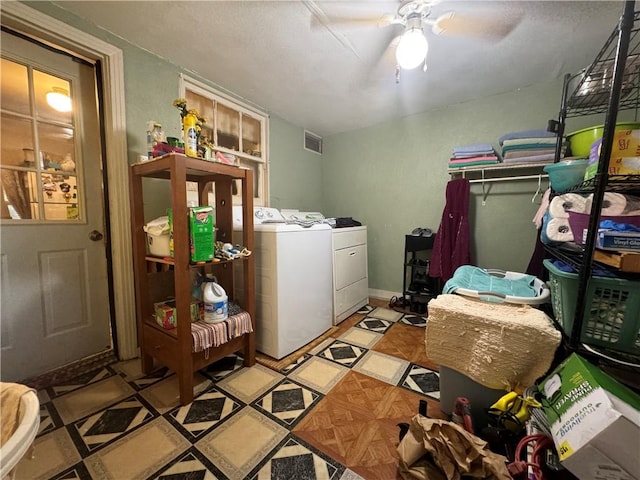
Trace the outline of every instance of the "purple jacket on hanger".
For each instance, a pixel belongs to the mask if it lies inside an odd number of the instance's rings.
[[[470,185],[467,179],[462,178],[449,181],[446,188],[446,202],[441,221],[434,243],[430,264],[429,276],[437,278],[441,278],[443,283],[452,277],[454,272],[459,266],[471,264],[470,243],[470,230],[468,217],[469,207]]]

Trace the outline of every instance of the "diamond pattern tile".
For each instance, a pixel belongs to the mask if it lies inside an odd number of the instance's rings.
[[[169,369],[165,367],[161,367],[148,375],[136,379],[131,382],[135,387],[139,390],[143,389],[160,381],[174,374]]]
[[[329,346],[317,354],[317,356],[333,361],[348,367],[352,367],[365,352],[366,354],[366,350],[357,346],[347,343],[339,341],[333,341]]]
[[[71,381],[63,384],[54,386],[51,388],[52,398],[68,393],[92,383],[102,380],[113,375],[113,374],[108,368],[101,368],[99,370],[82,375],[75,378]]]
[[[224,378],[238,369],[242,368],[243,364],[243,359],[236,355],[229,355],[204,368],[202,372],[216,382]]]
[[[321,398],[321,394],[315,392],[310,389],[289,380],[285,380],[261,398],[254,402],[254,406],[260,411],[268,414],[284,424],[284,426],[291,427]]]
[[[367,317],[356,325],[356,326],[360,328],[373,331],[379,333],[385,333],[393,323],[393,322],[387,320],[379,319],[372,317]]]
[[[418,327],[426,327],[427,321],[427,317],[425,317],[417,315],[406,315],[399,321],[402,323]]]
[[[432,398],[436,399],[440,399],[439,373],[417,365],[412,365],[402,380],[401,385],[404,387],[419,393],[422,393]]]
[[[248,477],[252,480],[279,480],[302,479],[339,479],[344,470],[343,466],[294,437],[290,437],[267,461],[259,470],[257,474]]]
[[[90,416],[87,419],[76,422],[73,425],[81,439],[88,452],[93,451],[105,444],[109,443],[122,436],[131,430],[147,422],[153,418],[154,414],[145,407],[138,398],[132,397],[115,405]]]
[[[194,439],[198,438],[236,411],[241,408],[241,404],[234,400],[222,392],[215,390],[211,390],[200,395],[190,404],[185,406],[181,406],[170,412],[170,419],[181,426],[187,433],[188,437]]]
[[[225,477],[195,448],[190,448],[187,453],[174,462],[170,463],[168,467],[164,467],[160,474],[154,477],[154,480],[217,480]]]

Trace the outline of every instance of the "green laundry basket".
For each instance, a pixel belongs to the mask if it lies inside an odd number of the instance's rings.
[[[585,311],[580,339],[585,344],[604,347],[616,351],[636,354],[640,354],[640,281],[595,276],[590,279],[585,297]],[[550,276],[549,285],[554,316],[567,335],[571,334],[574,322],[579,282],[579,274],[565,272],[556,267],[550,260],[545,259],[543,263]]]

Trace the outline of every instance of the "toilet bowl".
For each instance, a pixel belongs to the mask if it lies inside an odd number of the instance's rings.
[[[12,480],[15,475],[15,467],[32,445],[38,431],[40,419],[40,409],[38,397],[35,392],[30,391],[22,395],[20,409],[21,415],[20,422],[16,430],[13,434],[0,449],[0,479],[5,480]]]

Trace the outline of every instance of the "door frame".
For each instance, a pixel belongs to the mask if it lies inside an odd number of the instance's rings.
[[[118,358],[124,360],[137,357],[138,353],[132,259],[130,220],[129,183],[126,132],[124,70],[122,50],[91,35],[66,24],[19,2],[1,2],[2,24],[22,33],[94,61],[99,61],[102,87],[104,137],[104,164],[109,189],[107,213],[110,230],[110,249],[113,295],[112,314],[115,321],[114,343],[118,348]]]

